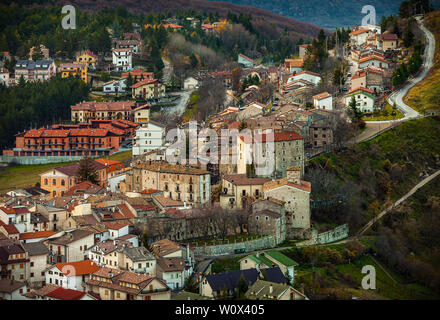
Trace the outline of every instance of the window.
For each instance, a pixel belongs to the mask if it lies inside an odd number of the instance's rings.
[[[120,293],[118,291],[116,294],[117,299],[118,298],[120,298]]]
[[[56,179],[53,179],[53,183],[52,181],[53,186],[56,186]]]
[[[48,185],[48,179],[44,179],[44,184],[47,185]]]
[[[65,181],[63,178],[61,181],[61,186],[65,186]]]
[[[30,262],[30,267],[33,267],[34,266],[34,262]]]

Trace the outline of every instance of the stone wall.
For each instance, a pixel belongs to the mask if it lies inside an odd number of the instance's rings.
[[[272,248],[276,246],[276,241],[275,236],[271,235],[271,236],[264,237],[256,239],[243,242],[232,243],[228,244],[220,245],[207,246],[197,247],[194,248],[194,254],[197,256],[217,256],[221,255],[234,254],[234,249],[240,249],[245,248],[246,252],[269,248]]]
[[[337,227],[333,229],[323,233],[318,234],[317,239],[317,243],[322,244],[329,243],[344,239],[344,238],[348,237],[349,233],[349,229],[348,224],[344,224],[342,225]]]

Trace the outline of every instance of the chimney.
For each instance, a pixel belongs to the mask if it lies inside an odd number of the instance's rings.
[[[269,289],[269,293],[272,294],[273,294],[273,286],[274,285],[270,284]]]

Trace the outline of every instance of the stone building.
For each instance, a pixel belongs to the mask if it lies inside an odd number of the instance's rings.
[[[252,212],[249,216],[248,221],[249,233],[254,234],[263,234],[261,235],[271,234],[275,235],[276,243],[278,244],[282,242],[286,239],[285,213],[284,202],[271,198],[270,199],[258,200],[252,204]]]
[[[287,175],[286,178],[272,181],[265,183],[263,187],[264,196],[268,198],[270,197],[284,202],[286,214],[287,238],[290,238],[292,234],[296,234],[295,229],[301,233],[310,228],[310,198],[311,186],[310,182],[301,180],[300,175],[300,168],[292,167],[286,170]]]
[[[225,209],[241,209],[245,207],[247,202],[252,202],[252,200],[258,199],[263,196],[263,187],[264,183],[269,182],[271,178],[249,178],[244,174],[234,174],[230,175],[225,175],[222,180],[222,192],[220,195],[220,206]]]
[[[133,166],[132,174],[127,174],[127,183],[130,190],[140,192],[147,189],[154,189],[163,191],[163,196],[167,198],[198,205],[210,203],[210,185],[211,187],[210,175],[208,171],[183,165],[171,164],[164,162],[158,162],[154,163],[143,163]]]

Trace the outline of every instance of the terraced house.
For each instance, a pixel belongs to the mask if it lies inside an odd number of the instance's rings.
[[[53,60],[38,60],[34,61],[30,60],[18,60],[15,66],[15,78],[17,83],[23,75],[24,81],[46,81],[56,75],[56,68],[55,64]]]
[[[87,64],[81,63],[63,63],[58,67],[58,71],[61,75],[62,78],[75,77],[80,77],[83,82],[87,83]]]
[[[201,169],[180,165],[161,162],[151,164],[147,163],[139,164],[133,167],[132,175],[127,174],[127,183],[132,191],[140,192],[143,190],[152,189],[161,190],[165,198],[176,200],[189,202],[193,204],[204,204],[210,202],[210,191],[211,181],[209,172]]]
[[[71,106],[71,121],[76,122],[88,122],[92,120],[124,120],[133,121],[133,110],[136,106],[136,102],[132,101],[101,102],[89,101],[87,102],[82,102],[75,105]]]
[[[87,283],[88,290],[97,295],[103,300],[170,300],[171,296],[171,289],[160,279],[146,275],[143,275],[111,268],[104,267],[92,274],[90,279]]]
[[[51,170],[44,172],[40,174],[40,182],[41,188],[50,192],[51,194],[51,198],[58,196],[63,196],[65,193],[79,182],[78,180],[77,173],[79,168],[79,164],[77,163],[75,164],[67,165],[55,168]],[[106,166],[93,160],[92,164],[97,173],[98,180],[102,186],[105,185],[107,178]]]

